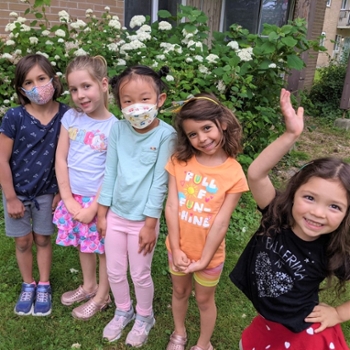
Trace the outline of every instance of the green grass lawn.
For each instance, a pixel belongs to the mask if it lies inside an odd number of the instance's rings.
[[[13,309],[20,291],[21,278],[18,270],[14,252],[14,240],[5,237],[3,221],[0,221],[0,230],[2,237],[1,248],[0,279],[0,307],[1,311],[0,326],[0,350],[47,350],[51,349],[64,350],[74,348],[73,344],[80,344],[80,349],[89,350],[103,349],[108,350],[130,349],[124,345],[126,334],[131,329],[131,325],[127,326],[121,338],[117,342],[110,344],[104,343],[102,339],[102,330],[113,316],[115,308],[110,308],[86,322],[73,319],[70,313],[74,306],[66,307],[60,303],[60,297],[63,292],[76,288],[82,280],[77,251],[73,248],[54,246],[54,250],[51,279],[53,290],[53,313],[48,317],[18,316],[14,314]],[[230,282],[228,275],[237,260],[242,249],[252,233],[257,223],[257,216],[250,200],[242,202],[236,212],[227,237],[227,257],[223,273],[217,289],[216,299],[218,310],[218,318],[212,341],[216,350],[238,350],[238,344],[242,330],[248,325],[255,314],[255,310],[241,292]],[[165,348],[173,328],[171,309],[171,283],[167,268],[167,257],[164,242],[165,237],[163,224],[161,234],[154,257],[152,274],[154,279],[155,288],[154,309],[156,320],[155,328],[150,332],[148,343],[142,349],[149,350],[161,350]],[[191,297],[187,320],[187,330],[189,339],[187,349],[195,344],[199,334],[199,316],[194,297]],[[330,291],[321,293],[321,300],[335,305],[339,303]],[[350,346],[350,321],[342,325],[347,340]],[[350,299],[350,289],[349,286],[344,299]],[[0,205],[0,218],[4,218]],[[78,273],[69,272],[73,267]],[[248,227],[246,232],[241,231],[243,227]],[[37,280],[38,275],[35,269],[34,276]],[[251,195],[245,194],[246,199]],[[245,214],[250,211],[250,215]]]

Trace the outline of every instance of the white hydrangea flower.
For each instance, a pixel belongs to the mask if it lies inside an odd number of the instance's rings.
[[[27,3],[27,0],[20,0],[20,2],[25,3]]]
[[[9,104],[10,102],[10,100],[6,99],[4,100],[3,101],[4,104]]]
[[[132,49],[134,49],[145,48],[146,46],[145,44],[138,40],[135,40],[130,43]]]
[[[209,74],[209,70],[206,66],[202,65],[199,65],[198,68],[198,70],[202,73],[206,75]]]
[[[114,19],[111,19],[108,24],[110,26],[108,27],[114,28],[119,30],[120,28],[121,30],[121,24],[118,20]]]
[[[36,37],[29,37],[29,40],[30,44],[34,45],[38,43],[39,39]]]
[[[70,18],[69,14],[64,10],[63,10],[59,12],[58,11],[59,20],[60,22],[64,22],[68,23],[70,19]]]
[[[39,54],[47,58],[48,60],[49,56],[49,55],[40,51],[37,51],[36,54]]]
[[[246,227],[243,227],[242,230],[243,233],[246,233],[247,229]]]
[[[71,93],[67,90],[66,90],[61,94],[64,95],[68,95]],[[71,271],[70,269],[71,273],[73,273],[71,268]],[[74,269],[73,268],[73,270],[74,270]],[[76,269],[76,271],[77,271],[77,270]]]
[[[24,23],[28,20],[26,18],[22,17],[18,17],[15,22],[18,23]]]
[[[61,76],[63,75],[62,72],[57,72],[56,75],[60,77]]]
[[[59,37],[65,37],[66,35],[65,31],[61,29],[59,29],[55,31],[55,35]]]
[[[15,41],[11,40],[7,40],[5,44],[8,46],[12,46],[15,45]]]
[[[20,49],[16,49],[14,52],[15,55],[21,55],[22,54],[22,50]]]
[[[190,48],[190,47],[195,45],[197,43],[195,41],[191,40],[189,40],[187,44],[187,47]]]
[[[26,51],[28,54],[32,53],[32,50],[29,48],[28,47]]]
[[[156,59],[159,60],[165,60],[166,58],[164,54],[159,54],[161,55],[156,55]]]
[[[214,54],[209,54],[206,58],[206,60],[210,63],[216,63],[216,62],[219,58],[220,57]]]
[[[202,52],[203,49],[203,44],[200,42],[196,42],[195,45],[196,47],[201,49]]]
[[[56,66],[57,65],[55,61],[51,61],[51,65],[54,66]]]
[[[145,32],[150,33],[152,30],[151,26],[150,26],[146,24],[142,25],[136,32],[136,33]]]
[[[78,30],[82,28],[85,28],[87,24],[83,21],[79,19],[77,21],[70,24],[71,28]]]
[[[86,51],[81,48],[78,49],[78,50],[74,52],[74,54],[75,56],[86,55],[88,54]]]
[[[1,58],[7,59],[12,62],[13,62],[14,58],[11,54],[7,53],[3,53],[5,54],[2,54]]]
[[[165,79],[170,82],[174,81],[174,77],[171,75],[167,75]]]
[[[251,61],[252,59],[253,51],[252,53],[252,48],[243,48],[245,49],[238,50],[237,53],[238,57],[243,61]]]
[[[5,31],[8,32],[12,32],[16,27],[15,23],[8,23],[5,27]]]
[[[149,33],[145,32],[141,32],[137,34],[137,39],[143,42],[143,41],[150,40],[152,39],[151,35]]]
[[[118,45],[115,43],[111,43],[107,45],[107,47],[110,51],[117,52],[118,50]]]
[[[85,14],[92,14],[93,12],[93,10],[91,9],[87,9],[85,12]]]
[[[43,30],[41,34],[43,35],[41,36],[47,36],[51,33],[50,32],[49,30]]]
[[[30,26],[23,24],[21,24],[21,31],[26,32],[30,31],[31,30]]]
[[[12,17],[18,17],[18,14],[15,12],[10,12],[9,16]]]
[[[122,59],[118,59],[116,64],[117,66],[120,65],[125,66],[126,65],[126,61]]]
[[[53,45],[54,43],[52,41],[48,40],[44,43],[47,45]]]
[[[56,41],[59,43],[63,43],[64,41],[64,39],[60,38]]]
[[[170,30],[172,29],[172,25],[168,22],[164,21],[162,21],[158,23],[158,28],[159,30],[163,30],[165,31]]]
[[[71,348],[81,348],[81,344],[77,343],[73,343],[75,344],[72,344]]]
[[[197,61],[202,62],[203,62],[203,57],[199,55],[195,55],[194,57]]]
[[[159,62],[154,61],[154,63],[152,65],[153,68],[157,68],[159,64],[157,63]]]
[[[220,93],[224,93],[226,89],[226,85],[224,84],[222,80],[219,80],[216,85],[217,88]]]
[[[193,61],[194,60],[190,57],[188,57],[184,60],[188,63],[192,63]]]
[[[131,18],[130,25],[129,23],[130,28],[135,28],[133,27],[139,26],[139,27],[143,25],[144,24],[146,20],[145,16],[141,15],[136,15]]]
[[[60,56],[59,55],[55,55],[54,58],[56,60],[60,60]]]
[[[117,20],[119,21],[119,17],[117,15],[114,15],[113,14],[112,19]]]
[[[277,67],[275,63],[271,63],[268,67],[268,68],[272,68],[273,69]]]
[[[234,50],[238,50],[239,48],[238,42],[236,41],[231,41],[226,45],[229,47],[233,49]]]
[[[107,6],[103,9],[106,11],[110,11],[110,8],[111,7]]]

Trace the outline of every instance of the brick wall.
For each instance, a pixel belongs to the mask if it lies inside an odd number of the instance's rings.
[[[342,0],[332,0],[331,6],[326,8],[325,19],[322,31],[326,33],[326,36],[324,41],[324,45],[327,49],[327,53],[320,53],[317,60],[317,67],[327,66],[329,62],[329,58],[328,54],[332,56],[334,46],[334,42],[330,42],[335,40],[335,37],[337,33],[337,27],[339,18],[339,14]]]
[[[58,12],[65,9],[70,15],[73,18],[85,19],[85,11],[88,9],[92,9],[98,18],[105,12],[104,7],[109,6],[111,15],[118,15],[122,24],[123,24],[123,18],[124,0],[100,0],[96,2],[96,0],[51,0],[51,7],[45,7],[48,20],[53,24],[58,23]],[[20,0],[2,0],[0,3],[0,35],[6,35],[5,28],[6,24],[9,23],[9,14],[12,12],[16,12],[20,16],[24,17],[24,12],[28,7],[29,5],[25,3],[21,3]],[[33,18],[26,14],[25,18]],[[34,0],[29,0],[32,4]]]
[[[311,30],[311,35],[309,39],[316,40],[321,34],[323,29],[323,25],[325,18],[326,4],[326,0],[317,0],[316,5],[316,10],[313,23]],[[309,90],[312,86],[314,78],[317,61],[318,53],[311,51],[308,56],[307,64],[307,68],[305,74],[304,88]],[[327,20],[328,22],[328,17]]]

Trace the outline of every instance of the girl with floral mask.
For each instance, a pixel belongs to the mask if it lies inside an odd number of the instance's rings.
[[[126,338],[127,345],[140,348],[147,340],[148,334],[155,322],[152,305],[154,290],[151,274],[151,266],[154,249],[159,232],[159,221],[167,188],[168,175],[164,168],[171,153],[176,134],[174,128],[157,118],[158,109],[163,105],[167,95],[163,92],[166,86],[161,78],[167,75],[169,68],[163,67],[158,74],[147,66],[136,66],[126,69],[123,73],[111,80],[112,90],[117,103],[125,118],[112,127],[107,154],[105,174],[98,201],[98,229],[101,235],[105,237],[105,246],[108,277],[116,305],[116,314],[103,330],[103,337],[111,342],[120,338],[122,331],[128,323],[135,319],[135,323]],[[128,262],[130,266],[130,273],[135,287],[136,303],[135,312],[131,300],[127,276]]]
[[[63,91],[62,86],[52,66],[47,58],[39,54],[34,54],[23,57],[17,64],[15,74],[15,87],[20,106],[9,109],[3,118],[0,130],[0,165],[1,169],[0,176],[3,198],[6,235],[15,239],[16,258],[23,281],[20,295],[13,311],[19,315],[26,315],[45,316],[51,314],[51,289],[49,280],[52,255],[51,236],[54,232],[52,221],[52,212],[59,200],[58,189],[54,166],[55,151],[60,130],[60,122],[64,113],[68,110],[67,106],[56,101]],[[36,246],[36,255],[39,273],[37,285],[33,276],[33,257],[32,250],[33,242]]]

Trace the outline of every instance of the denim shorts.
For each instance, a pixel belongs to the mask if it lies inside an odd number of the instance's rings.
[[[7,202],[3,193],[3,201],[6,236],[15,238],[18,237],[23,237],[32,232],[35,232],[36,234],[48,236],[54,234],[55,228],[52,222],[52,203],[54,196],[53,194],[47,194],[39,196],[35,198],[36,202],[32,200],[27,200],[22,196],[17,196],[17,198],[23,202],[25,209],[24,216],[18,219],[10,218],[7,212]]]

